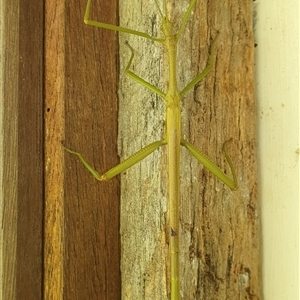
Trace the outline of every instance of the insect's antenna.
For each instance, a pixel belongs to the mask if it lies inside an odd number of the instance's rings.
[[[161,10],[157,1],[158,0],[155,0],[156,5],[158,9],[159,13],[160,14],[162,19],[164,19],[165,18]],[[166,4],[164,0],[164,9],[166,12],[165,8],[166,10]]]
[[[167,5],[166,0],[164,0],[163,4],[164,2],[164,10],[166,18],[168,18],[168,16]]]

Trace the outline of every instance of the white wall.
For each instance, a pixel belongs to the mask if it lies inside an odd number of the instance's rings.
[[[254,25],[257,45],[256,50],[256,72],[257,104],[258,144],[260,198],[262,210],[262,232],[263,284],[264,300],[280,300],[284,299],[293,300],[299,299],[299,148],[299,0],[282,1],[276,0],[263,1],[258,0],[254,2],[255,8],[255,20]]]

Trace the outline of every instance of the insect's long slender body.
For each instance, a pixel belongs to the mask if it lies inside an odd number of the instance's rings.
[[[179,222],[179,208],[180,186],[179,177],[180,155],[181,127],[181,118],[180,101],[181,97],[177,85],[176,66],[177,38],[173,33],[173,29],[168,23],[164,23],[162,29],[166,38],[165,43],[168,51],[169,75],[169,87],[165,98],[167,103],[166,122],[166,135],[168,159],[168,208],[169,214],[170,248],[171,288],[171,299],[177,299],[179,292]]]
[[[180,185],[179,178],[180,156],[180,146],[186,147],[194,157],[213,173],[218,178],[233,190],[237,189],[237,182],[235,172],[230,159],[227,154],[224,142],[223,149],[233,175],[233,180],[223,173],[221,169],[215,164],[205,155],[198,150],[193,145],[182,139],[181,134],[181,118],[180,101],[184,94],[186,93],[208,74],[214,64],[214,56],[215,38],[211,47],[211,52],[207,66],[203,71],[187,84],[182,91],[178,91],[176,71],[176,61],[177,43],[186,24],[188,18],[197,0],[191,0],[191,1],[182,19],[182,23],[177,33],[174,33],[173,25],[168,18],[166,0],[164,0],[164,8],[165,14],[162,13],[156,0],[154,0],[162,19],[162,25],[161,27],[164,38],[160,38],[152,37],[146,33],[122,27],[89,20],[89,13],[91,0],[88,0],[84,19],[86,24],[134,35],[140,36],[163,44],[168,52],[169,82],[167,94],[160,90],[131,71],[130,68],[134,55],[132,47],[127,44],[131,51],[131,56],[128,64],[125,70],[126,74],[136,81],[162,97],[166,102],[167,109],[166,114],[166,126],[165,137],[161,140],[148,145],[102,175],[95,171],[88,162],[84,159],[80,153],[67,149],[67,151],[78,156],[81,161],[97,180],[104,181],[113,177],[129,168],[133,165],[138,162],[161,146],[167,144],[168,162],[168,223],[170,258],[171,300],[176,300],[180,299],[179,270],[179,237],[180,233],[179,218],[179,209]]]

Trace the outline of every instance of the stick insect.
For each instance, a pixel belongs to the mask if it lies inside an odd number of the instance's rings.
[[[87,162],[81,154],[72,150],[65,148],[70,153],[76,155],[92,175],[99,181],[106,181],[126,170],[143,159],[161,146],[166,145],[168,158],[168,228],[170,229],[169,236],[171,300],[176,300],[180,299],[179,264],[179,207],[180,185],[179,178],[180,152],[180,146],[184,147],[201,163],[232,190],[236,190],[238,186],[237,179],[233,165],[227,153],[226,146],[228,141],[223,144],[223,151],[232,173],[232,179],[227,176],[219,167],[193,145],[182,138],[181,131],[181,117],[180,102],[183,96],[208,74],[214,66],[215,45],[217,37],[212,41],[209,59],[206,68],[192,80],[180,91],[177,86],[176,63],[177,42],[182,34],[192,10],[197,0],[191,0],[187,9],[184,14],[178,31],[174,33],[173,25],[168,16],[166,0],[163,1],[164,13],[160,8],[157,0],[154,0],[162,22],[161,27],[163,38],[153,37],[146,33],[119,26],[103,23],[89,19],[91,0],[88,0],[85,12],[84,19],[85,24],[133,35],[139,36],[161,44],[164,46],[168,54],[169,76],[169,85],[166,92],[162,91],[137,75],[130,70],[131,65],[134,57],[134,49],[126,42],[131,54],[129,61],[125,69],[125,73],[135,81],[160,96],[166,103],[166,127],[163,139],[152,143],[143,148],[122,162],[101,175]]]

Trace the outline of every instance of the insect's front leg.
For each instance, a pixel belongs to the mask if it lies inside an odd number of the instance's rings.
[[[134,30],[128,28],[105,23],[96,21],[90,19],[89,14],[90,16],[90,9],[91,1],[93,0],[88,0],[87,3],[85,12],[84,17],[84,22],[85,24],[97,27],[115,31],[134,35],[143,37],[147,39],[149,39],[153,41],[160,41],[160,39],[155,38],[146,33]]]

